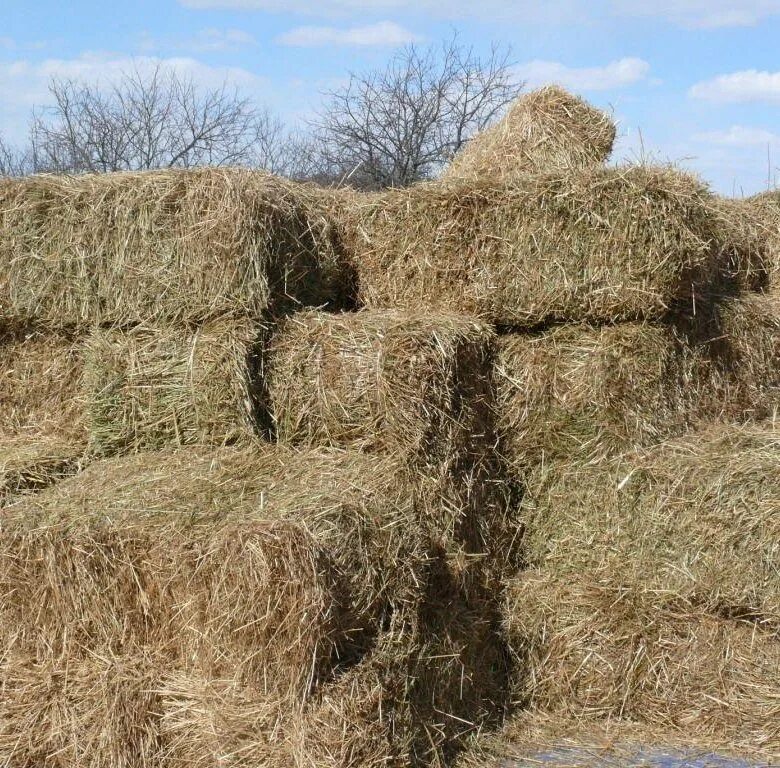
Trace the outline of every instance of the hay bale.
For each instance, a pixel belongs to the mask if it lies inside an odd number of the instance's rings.
[[[191,444],[226,444],[250,440],[257,436],[262,413],[261,352],[263,329],[249,320],[219,320],[192,331],[178,327],[137,327],[129,329],[99,329],[92,332],[85,346],[84,398],[88,417],[90,445],[95,452],[105,455]]]
[[[174,321],[196,323],[224,315],[257,317],[302,304],[319,306],[337,298],[342,275],[333,226],[312,189],[263,173],[232,169],[198,169],[70,177],[40,176],[0,182],[0,317],[35,321],[55,326]]]
[[[753,624],[716,617],[683,600],[675,601],[642,583],[624,580],[618,572],[601,577],[583,573],[577,580],[541,570],[520,575],[508,588],[506,613],[508,633],[521,671],[514,696],[536,710],[549,713],[565,713],[573,719],[623,719],[642,724],[685,731],[695,722],[698,737],[749,738],[755,745],[780,742],[777,670],[780,666],[780,644],[775,634],[759,631]]]
[[[442,176],[443,180],[474,181],[489,178],[496,182],[510,180],[518,174],[593,165],[605,162],[611,154],[616,134],[616,127],[611,117],[558,86],[551,86],[532,92],[517,100],[499,122],[487,128],[473,138],[460,150]]]
[[[76,443],[85,442],[86,436],[80,392],[83,371],[82,338],[59,333],[48,333],[36,328],[0,325],[0,435],[26,437],[32,440],[47,435]]]
[[[687,314],[727,289],[721,283],[732,279],[723,268],[711,212],[712,195],[697,179],[670,169],[644,167],[598,168],[519,178],[510,184],[475,183],[456,185],[425,184],[366,197],[352,209],[352,221],[347,224],[360,283],[360,298],[367,308],[391,307],[472,314],[508,327],[530,327],[553,321],[622,321],[665,317],[672,310]]]
[[[653,448],[599,464],[561,461],[550,463],[529,474],[523,514],[526,525],[527,561],[563,578],[580,579],[584,573],[619,576],[669,601],[685,601],[712,615],[748,619],[767,629],[780,629],[780,434],[771,425],[744,427],[716,423],[709,429]]]
[[[696,353],[669,327],[637,323],[612,326],[560,326],[539,335],[513,334],[498,337],[496,362],[497,406],[504,453],[518,469],[531,466],[540,460],[573,456],[595,459],[652,443],[685,430],[697,398]]]
[[[769,287],[777,288],[780,283],[780,191],[770,191],[750,198],[748,202],[753,206],[755,212],[769,230],[768,247],[770,271],[768,282]]]
[[[0,640],[20,651],[73,658],[100,651],[118,653],[146,646],[184,672],[191,668],[209,678],[229,675],[292,701],[302,698],[336,664],[351,657],[380,630],[388,613],[414,599],[424,584],[424,542],[417,525],[416,499],[398,480],[393,459],[334,452],[296,452],[276,446],[261,449],[191,449],[94,463],[78,476],[6,507],[0,541],[0,625]]]

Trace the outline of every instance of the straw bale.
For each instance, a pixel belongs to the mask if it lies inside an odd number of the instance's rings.
[[[261,409],[262,390],[260,377],[262,329],[250,321],[222,319],[192,331],[178,327],[137,327],[130,329],[94,330],[86,342],[84,387],[91,448],[102,455],[190,444],[227,444],[248,440],[257,435]]]
[[[622,321],[665,317],[672,311],[691,314],[693,309],[732,287],[733,278],[724,270],[711,210],[712,194],[696,179],[670,168],[639,167],[595,168],[524,177],[503,185],[488,182],[453,185],[425,184],[365,197],[351,209],[352,220],[345,227],[359,276],[361,301],[368,308],[390,307],[473,314],[504,326],[527,327],[554,321]]]
[[[771,741],[780,746],[780,643],[776,634],[763,632],[751,623],[714,616],[685,601],[675,599],[640,582],[626,581],[619,572],[596,578],[584,572],[579,578],[540,570],[521,574],[508,588],[506,618],[509,637],[521,671],[514,696],[543,712],[566,712],[573,718],[619,718],[654,726],[686,729],[695,724],[698,735],[750,737],[756,745]]]
[[[81,350],[83,339],[60,333],[48,333],[36,328],[0,325],[0,434],[24,436],[34,439],[43,434],[79,442],[85,441],[85,430],[80,392],[83,369],[83,363]]]
[[[260,172],[215,168],[70,177],[42,176],[0,181],[0,317],[37,321],[55,326],[171,321],[199,322],[226,314],[258,317],[301,304],[318,306],[337,298],[342,276],[335,229],[312,189]]]
[[[768,283],[771,287],[777,288],[780,284],[780,191],[771,191],[749,198],[749,203],[753,205],[756,212],[762,219],[764,223],[770,230],[768,246],[770,273]]]
[[[611,154],[616,134],[616,127],[610,116],[558,86],[550,86],[532,92],[518,99],[499,122],[485,129],[473,138],[460,150],[442,176],[444,180],[474,181],[484,178],[500,181],[508,180],[519,173],[546,171],[599,164],[607,160]]]
[[[564,578],[579,579],[584,573],[619,576],[671,601],[681,600],[717,616],[748,619],[767,629],[780,628],[780,433],[770,426],[738,426],[716,423],[707,429],[647,450],[600,463],[553,461],[528,474],[528,490],[523,502],[528,561]]]
[[[697,398],[697,355],[670,327],[638,323],[596,327],[585,325],[559,326],[539,335],[513,334],[498,337],[496,362],[497,404],[503,451],[517,468],[532,465],[541,459],[571,456],[597,458],[623,452],[637,446],[650,444],[685,430],[691,409]]]
[[[417,524],[416,499],[398,479],[393,458],[363,456],[345,452],[295,452],[277,445],[247,450],[232,448],[153,453],[94,463],[78,476],[6,507],[0,537],[0,639],[2,645],[42,656],[75,658],[94,653],[132,653],[137,648],[151,648],[171,666],[217,679],[226,675],[287,701],[300,700],[322,677],[364,650],[392,612],[415,599],[425,583],[426,554]]]

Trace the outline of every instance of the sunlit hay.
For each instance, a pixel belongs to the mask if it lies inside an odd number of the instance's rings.
[[[722,399],[724,413],[739,419],[763,419],[780,420],[780,289],[764,294],[745,294],[724,302],[720,308],[720,336],[711,343],[719,366],[712,386]]]
[[[11,498],[18,494],[42,489],[62,478],[79,471],[87,460],[85,447],[72,442],[49,436],[3,435],[0,441],[0,507],[9,502]]]
[[[37,660],[17,654],[4,655],[0,660],[3,693],[0,699],[0,762],[15,768],[37,768],[44,765],[54,768],[112,768],[162,765],[158,724],[160,708],[157,663],[142,654],[129,659],[97,654],[85,657]]]
[[[684,431],[697,399],[697,355],[670,327],[630,323],[597,327],[583,325],[561,326],[538,335],[512,334],[499,337],[496,367],[497,405],[504,452],[515,467],[531,466],[540,460],[561,457],[597,458],[622,452]]]
[[[0,645],[49,656],[75,658],[104,651],[118,654],[146,646],[184,672],[190,669],[209,679],[229,676],[287,701],[299,701],[335,664],[359,654],[393,612],[414,601],[425,585],[426,553],[416,521],[415,497],[398,478],[394,459],[341,452],[297,452],[277,446],[250,449],[192,449],[96,462],[78,476],[5,508],[0,541]]]
[[[35,321],[56,326],[172,321],[198,322],[224,315],[260,317],[302,304],[320,306],[334,299],[342,277],[334,227],[312,189],[264,173],[233,169],[214,168],[80,176],[40,176],[0,181],[0,317]]]
[[[775,634],[760,631],[754,624],[716,616],[643,581],[626,580],[620,572],[561,576],[544,570],[523,573],[509,586],[505,619],[511,644],[518,658],[518,679],[514,697],[544,712],[566,712],[575,718],[626,719],[649,725],[685,729],[695,726],[698,735],[744,737],[750,734],[756,745],[772,742],[780,747],[780,685],[775,674],[780,664],[780,642]]]
[[[477,181],[486,177],[495,181],[508,180],[519,173],[546,171],[599,164],[607,160],[611,154],[616,134],[616,127],[610,116],[557,86],[550,86],[530,93],[517,100],[499,122],[476,135],[460,150],[441,177],[445,180]]]
[[[749,203],[753,206],[754,210],[768,228],[770,232],[768,246],[770,275],[767,283],[774,288],[780,287],[780,191],[771,191],[749,198]]]
[[[721,423],[701,432],[608,462],[592,463],[562,460],[546,463],[527,475],[528,489],[524,499],[525,543],[529,562],[561,577],[576,580],[586,573],[619,577],[672,600],[681,600],[714,615],[754,621],[757,626],[776,631],[780,626],[780,430],[767,426],[738,427]]]
[[[47,333],[33,327],[0,325],[0,434],[7,436],[28,436],[31,440],[47,435],[75,442],[85,442],[86,435],[80,391],[83,369],[82,352],[83,338],[57,333]]]
[[[361,300],[369,308],[391,307],[472,314],[505,326],[526,327],[553,321],[620,321],[666,317],[673,312],[692,316],[720,294],[733,291],[734,277],[725,269],[711,208],[713,196],[697,179],[671,168],[639,167],[595,168],[518,178],[508,185],[489,181],[455,185],[424,184],[365,197],[353,206],[347,229],[359,279]]]
[[[740,766],[755,765],[767,768],[780,760],[780,745],[776,738],[763,742],[758,741],[754,732],[737,733],[729,732],[701,733],[694,722],[680,728],[652,726],[617,718],[600,720],[574,717],[567,713],[549,713],[531,709],[518,712],[510,718],[500,732],[487,734],[476,740],[456,764],[457,768],[492,768],[505,765],[520,768],[537,768],[541,764],[556,768],[595,768],[599,766],[656,766],[663,765]]]
[[[88,415],[90,445],[94,451],[103,455],[189,444],[229,444],[257,437],[261,404],[261,328],[248,320],[220,320],[191,331],[178,327],[138,327],[126,330],[114,329],[93,331],[86,344],[84,398]]]

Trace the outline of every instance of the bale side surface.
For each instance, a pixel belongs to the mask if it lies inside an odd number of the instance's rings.
[[[229,444],[256,437],[261,403],[261,328],[248,320],[222,320],[210,323],[193,332],[179,327],[142,327],[93,331],[87,341],[85,352],[84,396],[88,418],[90,444],[94,451],[104,455],[190,444]]]
[[[675,600],[680,599],[714,615],[753,620],[761,627],[776,630],[780,625],[780,435],[771,425],[747,427],[713,424],[711,429],[612,461],[596,463],[558,461],[548,463],[528,475],[528,489],[523,502],[528,561],[562,577],[579,578],[585,573],[601,575],[617,574]]]
[[[607,114],[556,85],[531,92],[517,100],[499,122],[485,129],[469,141],[457,154],[442,176],[445,181],[458,180],[471,181],[489,178],[495,181],[510,179],[517,174],[592,165],[606,161],[611,154],[616,134],[615,124]]]
[[[626,451],[684,431],[693,414],[693,408],[701,396],[698,355],[669,327],[630,323],[613,326],[562,326],[538,335],[512,334],[498,337],[496,362],[497,406],[503,450],[513,465],[521,469],[544,459],[569,457],[598,458]]]
[[[668,168],[599,168],[519,178],[508,185],[477,183],[450,185],[425,184],[363,198],[352,207],[349,225],[362,302],[369,308],[395,307],[473,314],[508,327],[529,327],[552,321],[621,321],[665,317],[672,311],[687,315],[733,286],[733,276],[725,274],[711,210],[712,194],[696,179]]]
[[[226,314],[260,316],[300,303],[318,306],[336,298],[343,273],[332,224],[312,189],[263,173],[232,169],[200,169],[69,177],[45,176],[0,180],[0,317],[30,320],[57,326],[169,321],[198,322]]]
[[[393,611],[414,600],[425,584],[426,552],[416,521],[415,499],[398,479],[393,459],[334,452],[302,452],[271,446],[264,449],[183,450],[94,463],[78,476],[6,507],[0,541],[1,646],[35,654],[40,658],[129,653],[147,647],[184,671],[191,669],[209,678],[231,675],[285,700],[298,701],[335,666],[359,654]]]
[[[616,572],[597,579],[588,574],[560,577],[543,569],[522,574],[508,587],[506,619],[510,642],[517,656],[519,673],[514,696],[540,712],[566,713],[574,719],[624,719],[647,725],[685,730],[695,724],[697,736],[750,738],[756,745],[771,742],[780,746],[780,695],[780,643],[775,633],[763,632],[753,624],[714,616],[681,599],[677,601],[639,581],[629,582]]]

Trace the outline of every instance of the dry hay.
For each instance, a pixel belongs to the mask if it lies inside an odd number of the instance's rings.
[[[755,214],[761,218],[765,226],[769,228],[769,240],[768,244],[770,277],[768,281],[770,286],[777,287],[780,283],[780,191],[765,193],[749,198],[748,202],[754,207]]]
[[[647,591],[668,602],[682,601],[714,615],[749,620],[770,631],[780,627],[780,433],[769,426],[744,427],[715,424],[708,430],[609,462],[593,463],[558,461],[542,466],[528,476],[528,491],[523,503],[528,561],[564,578],[577,579],[589,574],[595,578],[617,576],[631,583],[642,583]]]
[[[698,732],[694,724],[681,729],[645,725],[621,719],[594,721],[557,713],[545,713],[532,710],[519,713],[509,719],[501,731],[477,740],[456,764],[460,768],[538,768],[542,765],[552,768],[600,768],[630,766],[652,768],[675,765],[702,768],[769,768],[777,763],[780,753],[777,743],[763,745],[754,741],[751,733],[726,735],[717,733],[706,736]]]
[[[53,326],[171,321],[198,322],[226,314],[259,316],[301,303],[317,306],[336,299],[343,276],[333,225],[312,189],[262,173],[232,169],[202,169],[71,177],[39,176],[0,182],[0,317],[44,322]]]
[[[735,277],[727,272],[712,212],[712,195],[698,180],[670,168],[639,167],[596,168],[519,178],[510,184],[474,183],[459,185],[426,184],[366,197],[353,206],[347,227],[359,279],[361,300],[368,308],[392,307],[473,314],[505,326],[528,327],[551,321],[621,321],[664,317],[671,311],[691,313],[714,295],[734,290]]]
[[[565,713],[575,719],[625,719],[651,726],[685,731],[695,727],[698,736],[748,739],[756,745],[780,747],[780,640],[776,634],[763,632],[751,623],[714,616],[659,589],[648,588],[644,581],[627,581],[618,571],[597,579],[589,574],[560,576],[543,570],[523,573],[509,585],[506,614],[510,644],[517,655],[519,672],[514,696],[539,711]]]
[[[560,326],[539,335],[513,334],[498,337],[496,360],[497,406],[504,453],[513,465],[520,468],[532,465],[540,460],[570,456],[596,459],[655,442],[685,430],[694,404],[699,398],[699,357],[670,327],[631,323],[612,326]]]
[[[734,417],[759,419],[766,418],[776,421],[780,416],[780,292],[776,290],[766,294],[745,294],[724,302],[720,308],[720,336],[711,343],[713,357],[718,365],[712,386],[722,399],[724,412]]]
[[[499,122],[476,135],[460,150],[442,176],[446,180],[477,181],[484,178],[500,181],[508,180],[519,173],[545,171],[591,165],[605,162],[611,154],[616,134],[616,127],[610,116],[560,87],[551,86],[533,92],[517,100]]]
[[[249,320],[218,320],[192,331],[179,327],[140,327],[93,331],[86,343],[84,387],[91,449],[104,455],[190,444],[230,444],[256,436],[261,410],[261,329]]]
[[[43,434],[79,442],[85,439],[83,405],[79,398],[83,368],[82,353],[82,339],[63,334],[47,333],[35,328],[0,326],[0,434],[24,436],[34,439]]]
[[[496,459],[492,381],[493,329],[480,321],[457,315],[376,310],[345,314],[299,313],[286,320],[270,345],[268,388],[278,439],[285,443],[357,448],[370,452],[387,452],[402,459],[409,481],[441,501],[452,521],[442,529],[440,509],[433,523],[433,534],[444,547],[466,545],[466,554],[496,553],[506,545],[506,531],[513,526],[505,497],[509,492],[500,464]],[[498,560],[507,560],[511,555],[504,550]]]

